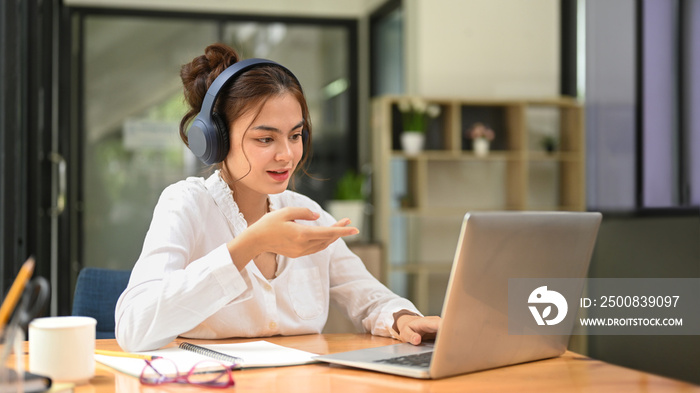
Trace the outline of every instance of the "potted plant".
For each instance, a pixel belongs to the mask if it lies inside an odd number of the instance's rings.
[[[359,234],[343,238],[347,241],[359,240],[362,235],[365,215],[365,194],[366,176],[352,169],[348,169],[337,183],[334,194],[334,199],[327,202],[327,210],[335,219],[349,218],[352,226],[356,227],[360,230]]]
[[[556,150],[557,144],[556,138],[554,136],[546,135],[541,138],[540,142],[542,147],[544,151],[551,154],[552,153]]]
[[[435,118],[440,115],[440,107],[435,104],[430,104],[424,99],[417,97],[404,97],[398,101],[398,108],[402,115],[402,127],[403,131],[401,138],[402,148],[407,155],[415,155],[419,153],[423,150],[425,135],[430,119]]]
[[[491,128],[480,122],[476,122],[467,133],[472,140],[472,145],[475,155],[482,157],[488,155],[490,149],[490,145],[491,141],[495,138],[495,132]]]

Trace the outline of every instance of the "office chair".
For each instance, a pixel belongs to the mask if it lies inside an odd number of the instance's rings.
[[[72,315],[93,317],[97,320],[96,333],[96,338],[115,338],[115,309],[118,298],[127,286],[131,272],[127,270],[118,270],[101,268],[87,267],[81,270],[78,276],[74,296],[72,311]]]

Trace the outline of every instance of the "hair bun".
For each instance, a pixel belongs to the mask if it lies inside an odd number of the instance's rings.
[[[196,57],[190,63],[184,64],[181,68],[180,75],[182,80],[184,91],[185,100],[192,110],[199,112],[205,95],[208,88],[218,75],[231,65],[237,62],[239,58],[235,50],[228,46],[220,43],[210,45],[206,48],[204,54]]]
[[[183,85],[184,99],[189,108],[187,112],[183,117],[180,124],[180,135],[182,140],[188,145],[188,140],[186,136],[186,129],[191,120],[194,119],[201,109],[204,98],[209,87],[220,73],[239,60],[239,56],[235,50],[228,46],[220,43],[216,43],[206,47],[204,54],[196,57],[189,63],[185,64],[181,67],[180,74]]]
[[[221,43],[218,43],[208,46],[205,50],[204,56],[208,63],[210,71],[207,86],[211,84],[217,76],[227,68],[239,61],[238,55],[234,49]]]

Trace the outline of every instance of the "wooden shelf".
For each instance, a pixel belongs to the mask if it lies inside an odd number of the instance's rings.
[[[581,160],[582,158],[580,153],[564,152],[549,153],[541,152],[529,152],[527,158],[528,160],[535,161],[564,161],[577,162]]]
[[[458,216],[461,218],[469,211],[484,211],[493,210],[495,209],[483,208],[448,207],[429,207],[425,208],[401,208],[393,210],[392,215],[400,215],[418,217],[424,216],[427,217],[451,217],[453,218]],[[514,206],[509,207],[505,206],[497,210],[523,210],[517,208]],[[540,209],[543,210],[566,210],[568,209],[554,208],[549,209]]]
[[[402,272],[412,274],[420,274],[443,273],[448,273],[451,271],[452,263],[451,261],[449,262],[442,262],[420,263],[412,263],[404,265],[392,265],[392,271],[397,272]]]
[[[407,155],[399,151],[393,151],[391,157],[397,159],[413,160],[417,161],[421,160],[444,161],[450,161],[454,160],[483,162],[494,161],[521,160],[522,158],[519,153],[506,151],[491,151],[486,157],[480,157],[469,151],[461,151],[457,152],[451,151],[428,150],[418,155],[412,156]]]
[[[462,218],[468,211],[487,210],[554,210],[585,211],[585,147],[582,106],[572,98],[500,100],[457,99],[422,97],[441,107],[441,113],[426,133],[426,150],[416,155],[406,155],[400,148],[401,118],[397,104],[401,96],[384,96],[372,100],[372,148],[374,213],[373,230],[374,239],[382,244],[384,265],[382,279],[390,288],[409,297],[426,314],[439,314],[452,259]],[[476,121],[487,124],[497,133],[487,156],[475,156],[467,131]],[[546,152],[538,143],[545,137],[554,137],[558,145],[554,152]]]

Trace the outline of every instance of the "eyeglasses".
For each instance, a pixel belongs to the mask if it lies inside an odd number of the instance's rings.
[[[174,362],[166,358],[159,358],[152,360],[145,360],[146,364],[143,369],[140,376],[140,383],[147,385],[157,385],[169,383],[178,383],[198,385],[219,388],[227,388],[235,385],[233,378],[232,371],[237,365],[229,365],[216,361],[205,360],[197,363],[186,373],[181,373],[177,368]]]

